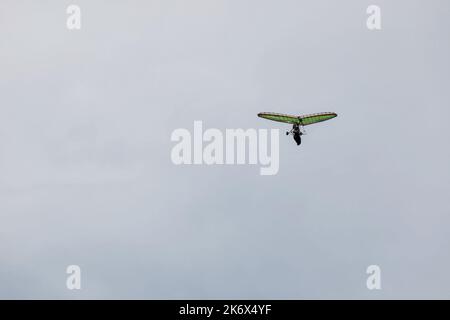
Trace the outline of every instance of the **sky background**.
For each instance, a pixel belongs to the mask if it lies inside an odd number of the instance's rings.
[[[0,298],[89,298],[166,298],[343,299],[450,298],[449,214],[450,162],[448,118],[450,114],[450,4],[447,0],[349,1],[248,0],[132,1],[34,1],[0,0]],[[175,166],[170,159],[172,131],[180,127],[193,131],[193,121],[202,119],[204,128],[259,128],[290,129],[285,125],[256,117],[262,111],[302,114],[329,111],[339,113],[336,119],[310,127],[299,148],[290,137],[280,136],[280,172],[275,176],[260,176],[258,166]],[[66,7],[72,3],[81,6],[82,30],[69,32],[66,27]],[[78,264],[82,271],[82,290],[66,289],[66,266]],[[382,31],[368,31],[366,8],[373,3],[381,7]],[[366,289],[366,268],[372,264],[381,266],[381,291]]]

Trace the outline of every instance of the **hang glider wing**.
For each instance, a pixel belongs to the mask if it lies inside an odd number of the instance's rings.
[[[313,114],[301,116],[296,116],[284,114],[264,112],[258,114],[259,117],[275,121],[292,124],[295,124],[303,126],[312,124],[328,120],[333,118],[338,115],[335,113],[329,112]]]

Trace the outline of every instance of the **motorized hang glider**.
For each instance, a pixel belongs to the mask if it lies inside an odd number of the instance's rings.
[[[312,114],[300,116],[296,116],[283,114],[266,112],[262,112],[257,115],[262,118],[279,122],[288,123],[293,125],[293,127],[290,131],[286,132],[286,135],[292,134],[295,141],[297,145],[301,145],[301,137],[305,132],[300,129],[304,126],[328,120],[334,118],[338,115],[332,112],[328,112]]]

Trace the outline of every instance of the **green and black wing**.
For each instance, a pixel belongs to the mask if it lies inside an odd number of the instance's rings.
[[[338,115],[335,113],[329,112],[319,113],[301,116],[295,116],[284,114],[264,112],[258,114],[259,117],[264,118],[270,120],[286,123],[299,125],[304,126],[324,121],[331,119]]]

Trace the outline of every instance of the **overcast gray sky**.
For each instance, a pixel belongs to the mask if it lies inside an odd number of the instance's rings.
[[[393,298],[450,298],[449,168],[450,62],[450,5],[447,0],[351,1],[246,0],[134,1],[34,1],[0,0],[0,298]],[[280,170],[276,176],[260,176],[258,166],[175,166],[170,160],[172,130],[179,128],[193,129],[193,120],[202,120],[205,128],[278,128],[285,130],[288,126],[255,117],[261,111],[301,114],[328,111],[338,112],[338,118],[310,127],[299,148],[290,137],[280,136]],[[66,287],[66,266],[75,264],[82,268],[82,290],[69,291]],[[66,8],[70,3],[81,6],[82,30],[66,30]],[[382,289],[371,291],[366,288],[366,268],[373,263],[381,267]],[[381,6],[382,30],[368,31],[366,9],[371,3]]]

